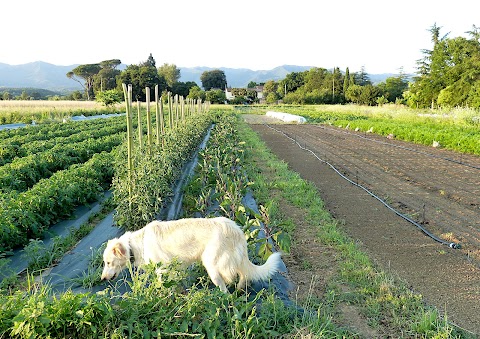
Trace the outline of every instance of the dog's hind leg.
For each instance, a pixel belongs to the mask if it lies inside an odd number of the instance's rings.
[[[239,290],[247,290],[247,279],[245,275],[239,274],[239,280],[236,286],[236,289]]]
[[[207,272],[211,279],[214,284],[219,287],[222,292],[227,293],[228,293],[228,291],[226,287],[226,285],[223,279],[219,273],[216,269],[207,269]]]
[[[209,276],[214,284],[219,287],[222,292],[227,293],[228,293],[225,282],[215,264],[212,260],[209,260],[205,254],[205,252],[203,256],[202,254],[202,262]]]

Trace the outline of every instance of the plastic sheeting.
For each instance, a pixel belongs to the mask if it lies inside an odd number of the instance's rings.
[[[283,112],[268,111],[267,110],[266,115],[267,116],[281,120],[288,123],[295,123],[302,124],[306,122],[306,120],[304,117]]]

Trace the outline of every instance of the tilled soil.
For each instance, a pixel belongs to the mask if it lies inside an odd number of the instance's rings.
[[[422,294],[427,303],[446,313],[448,320],[469,331],[480,335],[480,157],[389,139],[383,137],[321,125],[297,125],[277,124],[269,126],[261,123],[273,123],[247,114],[246,119],[274,153],[305,179],[315,184],[326,206],[335,218],[341,221],[341,226],[348,235],[359,243],[362,248],[380,267],[407,282],[415,292]],[[433,238],[429,236],[418,227],[397,215],[365,191],[344,179],[329,166],[298,146],[296,142],[312,151],[319,158],[327,161],[353,182],[366,188],[398,211],[421,225]],[[461,244],[461,249],[449,248],[450,243]],[[312,255],[316,248],[306,249]],[[295,140],[288,139],[283,132]]]

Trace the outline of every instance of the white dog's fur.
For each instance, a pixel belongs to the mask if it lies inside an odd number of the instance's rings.
[[[134,232],[127,232],[119,238],[109,240],[103,255],[104,265],[102,279],[114,279],[126,266],[132,254],[134,260],[134,264],[138,267],[149,262],[166,264],[176,257],[185,267],[197,261],[201,261],[213,283],[223,291],[227,292],[226,284],[233,282],[238,275],[239,279],[237,289],[243,288],[248,281],[267,280],[278,269],[281,262],[280,253],[276,252],[267,259],[266,263],[260,266],[255,265],[249,260],[247,246],[244,233],[235,222],[223,217],[215,218],[194,218],[171,221],[153,221],[141,229]]]

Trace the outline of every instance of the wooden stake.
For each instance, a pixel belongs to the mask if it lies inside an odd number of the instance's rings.
[[[138,128],[138,133],[140,149],[142,149],[143,145],[143,132],[142,128],[141,113],[140,102],[141,101],[137,100],[137,111],[138,125],[137,130]]]
[[[131,109],[132,95],[132,85],[129,83],[128,87],[124,84],[122,84],[126,105],[127,134],[127,168],[129,180],[129,194],[130,200],[133,196],[132,177],[134,168],[133,167],[133,142],[132,119]]]
[[[164,124],[163,105],[163,101],[161,95],[159,98],[158,85],[156,85],[155,87],[155,91],[156,113],[156,125],[157,145],[161,145],[160,144],[161,141],[163,147],[164,137],[163,139],[164,133]]]
[[[148,87],[145,88],[146,96],[146,103],[147,123],[147,138],[149,150],[150,151],[153,144],[152,137],[151,115],[150,108],[150,88]]]

